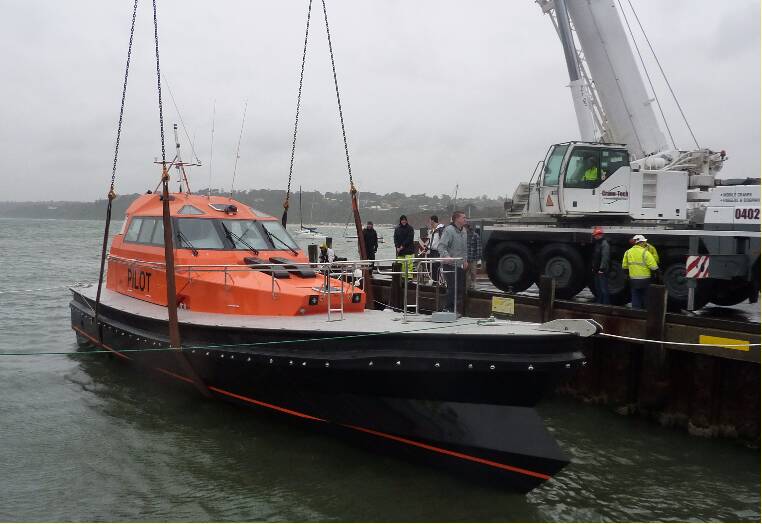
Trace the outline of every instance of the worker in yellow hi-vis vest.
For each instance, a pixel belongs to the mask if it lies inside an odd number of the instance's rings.
[[[646,297],[651,278],[651,272],[660,270],[656,260],[647,247],[647,239],[642,235],[635,235],[632,240],[636,244],[631,248],[625,252],[622,263],[622,268],[629,272],[631,294],[632,298],[632,307],[636,309],[645,309],[646,305]]]
[[[660,262],[660,258],[657,250],[654,245],[653,245],[649,243],[647,241],[645,245],[647,250],[651,253],[655,260],[657,264],[657,266]],[[630,245],[634,245],[635,243],[632,237],[629,241]]]

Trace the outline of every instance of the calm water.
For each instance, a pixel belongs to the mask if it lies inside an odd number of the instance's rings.
[[[433,470],[351,448],[332,438],[218,402],[203,400],[187,389],[143,377],[104,355],[79,355],[69,324],[68,292],[64,286],[96,279],[102,224],[93,221],[0,220],[0,448],[0,521],[679,521],[760,521],[760,453],[730,442],[704,440],[563,399],[551,399],[540,407],[543,417],[573,461],[562,473],[529,495],[516,495],[483,485],[476,486]],[[342,250],[344,227],[331,228],[339,254],[350,254]],[[32,355],[41,352],[58,352],[62,355]],[[388,243],[391,231],[382,229]]]

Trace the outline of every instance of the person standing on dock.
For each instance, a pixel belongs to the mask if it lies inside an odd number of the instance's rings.
[[[647,292],[650,282],[652,271],[658,271],[659,267],[654,258],[647,248],[647,239],[642,235],[635,235],[632,240],[636,244],[631,248],[625,252],[622,263],[622,268],[629,272],[631,294],[632,298],[632,307],[635,309],[645,309]]]
[[[447,296],[446,311],[456,312],[456,287],[459,294],[463,293],[465,286],[465,271],[468,267],[467,254],[468,234],[465,228],[466,220],[465,212],[455,211],[452,216],[452,222],[444,229],[438,247],[441,258],[459,258],[459,261],[444,261],[442,266],[447,284]]]
[[[468,232],[467,239],[467,257],[466,282],[469,289],[474,289],[475,287],[477,275],[476,276],[478,262],[481,260],[482,249],[481,244],[481,237],[479,229],[468,223],[465,226]]]
[[[432,215],[429,220],[429,240],[427,252],[427,256],[431,258],[440,258],[439,245],[445,225],[438,222],[438,215]],[[439,279],[439,275],[441,264],[438,262],[432,262],[431,275],[433,281],[435,282]]]
[[[646,242],[645,246],[647,250],[651,253],[655,260],[657,264],[657,266],[660,262],[660,258],[657,250],[654,245],[648,242]],[[632,238],[629,241],[629,242],[631,246],[636,244]]]
[[[410,278],[412,270],[412,260],[415,253],[415,244],[414,240],[415,232],[408,222],[406,215],[400,215],[399,224],[395,229],[394,234],[394,241],[396,252],[396,258],[402,263],[402,278]]]
[[[378,236],[372,221],[368,221],[366,227],[362,230],[366,251],[367,259],[373,261],[378,248]],[[374,269],[374,262],[371,262],[371,267],[370,265],[371,273]]]
[[[604,236],[604,231],[599,227],[595,227],[592,234],[593,240],[593,250],[591,262],[592,262],[593,280],[596,302],[605,305],[610,305],[610,297],[608,283],[608,273],[610,266],[610,248],[608,240]]]

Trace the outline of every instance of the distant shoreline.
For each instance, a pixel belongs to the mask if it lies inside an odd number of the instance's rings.
[[[454,202],[448,195],[410,195],[394,192],[383,195],[372,193],[361,193],[359,198],[362,223],[373,220],[374,224],[396,226],[400,215],[405,214],[415,227],[426,225],[429,216],[436,215],[444,222],[455,208],[464,211],[473,218],[487,218],[504,216],[504,199],[484,196],[473,198],[460,198]],[[291,194],[288,216],[289,224],[297,224],[301,221],[310,225],[333,226],[354,225],[349,194],[311,191]],[[63,201],[15,202],[0,202],[0,218],[48,220],[105,220],[107,201],[102,199],[89,202]],[[286,191],[258,189],[233,192],[233,199],[269,215],[280,218],[283,213],[283,205]],[[121,220],[130,204],[141,194],[120,195],[113,201],[112,216],[116,220]],[[228,196],[218,190],[212,190],[212,196]],[[196,193],[206,194],[207,190],[203,189]]]

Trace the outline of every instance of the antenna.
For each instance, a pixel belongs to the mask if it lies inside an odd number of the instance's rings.
[[[173,165],[177,169],[180,180],[180,191],[182,191],[182,183],[184,182],[186,187],[186,191],[189,195],[191,191],[185,169],[185,166],[191,167],[192,166],[200,166],[200,163],[189,163],[183,162],[180,152],[180,146],[178,134],[178,127],[176,123],[173,126],[175,142],[176,152],[175,158],[170,165],[170,169]]]
[[[234,168],[231,183],[230,198],[232,199],[234,184],[237,168],[238,161],[240,157],[240,148],[241,142],[246,116],[248,102],[246,99],[244,108],[242,121],[236,153]]]
[[[194,144],[189,135],[180,111],[178,106],[176,102],[172,91],[165,74],[162,73],[162,77],[164,84],[166,84],[168,90],[174,106],[179,118],[181,124],[186,137],[191,147],[191,150],[196,163],[201,165],[201,163],[197,156],[195,151]]]
[[[210,199],[211,193],[212,169],[213,150],[214,138],[215,121],[216,113],[216,99],[214,99],[213,104],[213,110],[211,132],[210,148],[209,169],[208,199]]]

